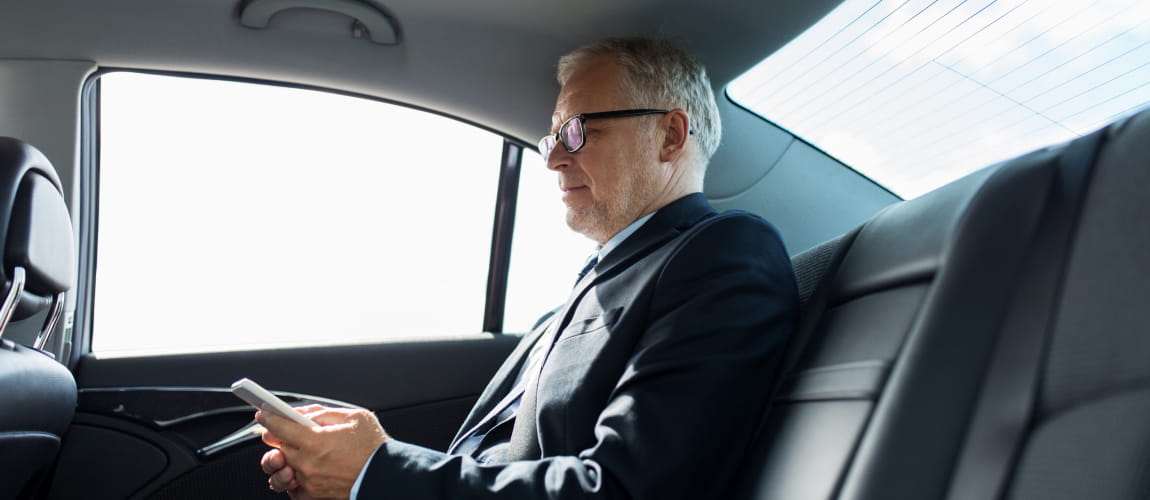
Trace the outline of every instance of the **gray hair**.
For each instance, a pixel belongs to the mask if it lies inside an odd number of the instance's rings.
[[[670,41],[637,37],[604,39],[579,48],[559,59],[557,77],[561,86],[565,84],[576,70],[601,55],[612,55],[623,70],[621,94],[628,104],[637,107],[653,107],[667,109],[681,108],[685,110],[695,131],[694,136],[697,140],[696,161],[702,171],[718,147],[721,136],[721,123],[714,95],[704,67],[694,58]]]

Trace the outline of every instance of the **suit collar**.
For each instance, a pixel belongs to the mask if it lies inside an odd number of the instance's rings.
[[[693,193],[674,201],[655,212],[653,216],[634,233],[604,257],[588,275],[577,286],[573,296],[576,296],[593,283],[598,276],[608,275],[621,266],[627,265],[639,256],[675,237],[696,224],[701,220],[716,213],[702,193]]]
[[[502,395],[508,393],[527,356],[529,350],[549,328],[563,328],[569,320],[572,306],[577,303],[582,293],[601,276],[609,274],[619,267],[630,263],[697,224],[701,220],[716,213],[702,193],[694,193],[679,199],[658,210],[647,222],[604,257],[602,261],[577,284],[566,304],[545,321],[540,324],[520,343],[494,377],[499,383],[489,384],[477,402],[451,445],[451,450],[489,412]],[[552,322],[560,322],[556,327]]]

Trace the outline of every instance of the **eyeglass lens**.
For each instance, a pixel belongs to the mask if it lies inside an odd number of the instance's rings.
[[[560,141],[569,152],[574,152],[580,149],[584,143],[584,134],[581,120],[579,116],[574,116],[563,123],[555,135],[545,137],[540,140],[539,145],[540,152],[546,161],[553,149]]]
[[[539,150],[545,162],[549,157],[550,153],[556,144],[556,139],[553,135],[551,136],[547,136],[541,139],[538,145],[539,146]]]
[[[574,152],[580,149],[584,143],[584,130],[579,116],[575,116],[567,120],[561,127],[559,131],[559,135],[568,151]]]

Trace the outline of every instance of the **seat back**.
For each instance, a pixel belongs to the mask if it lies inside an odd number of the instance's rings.
[[[1119,157],[1142,167],[1138,174],[1104,186],[1100,177],[1092,180],[1072,261],[1082,260],[1081,244],[1093,248],[1092,263],[1109,260],[1101,254],[1124,249],[1128,257],[1117,265],[1144,270],[1148,262],[1142,244],[1150,235],[1134,214],[1150,198],[1135,191],[1146,186],[1148,154],[1106,137],[1111,131],[1031,154],[978,172],[923,197],[886,208],[853,233],[795,257],[800,290],[810,290],[782,380],[757,438],[738,498],[769,499],[900,499],[945,498],[973,431],[973,418],[984,394],[988,367],[1001,349],[1003,335],[1022,291],[1030,284],[1024,270],[1035,253],[1035,243],[1048,224],[1050,199],[1064,189],[1084,188],[1091,177],[1069,182],[1063,174],[1075,163],[1086,170]],[[1060,356],[1049,359],[1082,374],[1083,365],[1068,353],[1090,343],[1096,357],[1089,364],[1098,383],[1131,398],[1139,380],[1150,380],[1150,371],[1130,357],[1118,368],[1107,363],[1138,333],[1131,325],[1148,324],[1139,316],[1119,329],[1124,340],[1091,345],[1096,328],[1084,333]],[[1073,261],[1057,315],[1100,304],[1088,299],[1105,287],[1116,304],[1148,304],[1146,290],[1127,283],[1115,290],[1091,272],[1079,272],[1083,286],[1073,284]],[[1029,440],[1021,459],[1018,479],[1029,485],[1044,484],[1046,472],[1072,449],[1064,440],[1050,439],[1063,456],[1044,450],[1042,465],[1028,467]],[[1137,425],[1131,416],[1128,438],[1142,439],[1143,445],[1129,446],[1127,455],[1150,458],[1150,424]],[[1124,128],[1125,142],[1150,144],[1150,131],[1143,125]],[[1062,375],[1057,389],[1075,388],[1078,398],[1099,397],[1099,392],[1083,391],[1076,376]],[[1127,211],[1107,223],[1089,213],[1119,209]],[[1109,318],[1125,316],[1112,307],[1099,313]],[[1130,224],[1126,231],[1115,230],[1120,221]],[[1127,202],[1100,201],[1116,195]],[[1023,493],[1020,498],[1040,498],[1042,494]],[[1146,112],[1134,121],[1147,122]]]
[[[967,435],[988,434],[992,440],[1005,429],[1018,428],[1020,437],[1003,467],[1008,474],[995,495],[1001,498],[1054,500],[1092,498],[1119,500],[1148,498],[1150,491],[1147,472],[1150,468],[1150,278],[1150,193],[1150,111],[1108,128],[1102,142],[1068,246],[1066,260],[1059,269],[1053,308],[1044,312],[1048,327],[1041,331],[1036,366],[1030,373],[1004,372],[986,379],[983,388],[1021,381],[1034,393],[1027,411],[1002,414],[1001,403],[993,404],[991,418],[977,420]],[[977,485],[995,470],[962,478]],[[1016,366],[1014,359],[1005,359],[1004,366]],[[951,484],[952,492],[966,485]],[[963,458],[973,448],[965,446]]]
[[[2,251],[0,301],[0,478],[0,498],[35,498],[50,470],[60,446],[60,440],[75,413],[76,385],[71,373],[49,355],[39,350],[46,340],[59,316],[63,295],[71,286],[74,277],[75,253],[71,226],[60,182],[53,167],[36,149],[15,139],[0,137],[0,247]],[[51,309],[32,349],[2,338],[3,333],[10,320],[24,319],[45,309]]]

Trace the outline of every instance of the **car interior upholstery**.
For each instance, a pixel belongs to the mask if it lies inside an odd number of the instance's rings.
[[[1140,234],[1121,242],[1121,221],[1134,220],[1150,206],[1137,187],[1146,185],[1150,113],[1142,113],[1091,135],[982,170],[923,197],[890,206],[854,230],[794,257],[804,308],[799,330],[789,347],[785,378],[773,392],[771,410],[754,441],[754,451],[741,476],[739,499],[870,498],[1082,498],[1101,491],[1101,498],[1135,498],[1144,491],[1140,478],[1150,454],[1150,441],[1143,417],[1150,409],[1149,374],[1141,361],[1149,347],[1135,334],[1148,319],[1139,306],[1149,296]],[[74,393],[70,375],[56,368],[62,393]],[[45,430],[53,455],[62,419]],[[16,348],[24,356],[46,357],[30,349]]]
[[[738,500],[1010,500],[1144,499],[1150,496],[1150,279],[1150,232],[1144,216],[1150,211],[1150,109],[1087,135],[984,168],[919,197],[905,200],[818,147],[730,99],[724,86],[836,9],[841,0],[649,0],[584,2],[417,0],[354,1],[296,0],[66,0],[62,2],[10,2],[0,9],[0,137],[0,158],[0,364],[0,499],[98,499],[285,498],[269,492],[257,460],[267,448],[248,432],[252,411],[223,388],[247,376],[293,401],[348,402],[375,411],[392,436],[441,450],[523,332],[502,330],[513,227],[494,224],[484,322],[442,338],[399,337],[349,344],[113,355],[92,350],[100,170],[100,76],[117,71],[277,85],[396,103],[492,131],[503,144],[503,159],[450,167],[506,169],[513,176],[547,126],[556,95],[555,60],[569,50],[599,37],[638,34],[675,38],[708,67],[723,122],[723,142],[709,165],[703,192],[716,208],[748,210],[776,225],[791,253],[802,305],[798,327],[787,347],[780,380],[761,389],[768,406],[733,485],[715,485]],[[501,178],[496,208],[503,220],[515,221],[517,177]],[[434,149],[453,147],[449,138],[433,138],[427,165],[391,165],[385,150],[378,160],[388,168],[438,168]],[[456,203],[433,186],[399,186],[421,192],[429,206]],[[387,317],[363,330],[392,333]],[[143,325],[149,335],[165,336],[165,324]],[[192,304],[187,314],[212,314],[209,307]],[[337,295],[323,285],[298,292]]]
[[[72,230],[60,183],[52,166],[38,150],[16,139],[0,136],[0,246],[3,250],[3,302],[0,306],[0,407],[21,409],[0,413],[0,471],[4,472],[0,486],[0,498],[31,498],[49,477],[64,434],[73,418],[77,396],[76,384],[71,373],[50,355],[40,350],[59,313],[62,293],[72,286],[75,257]],[[1,337],[10,319],[21,320],[49,307],[53,311],[31,348]]]
[[[1137,498],[1146,493],[1141,471],[1150,463],[1148,372],[1143,361],[1150,346],[1138,334],[1146,325],[1145,235],[1121,230],[1122,221],[1135,221],[1147,208],[1147,197],[1134,186],[1148,186],[1150,113],[1144,112],[1091,135],[982,170],[923,197],[888,207],[856,230],[793,258],[804,300],[803,318],[788,353],[787,375],[776,392],[744,476],[743,499],[1016,498],[1020,499]]]

